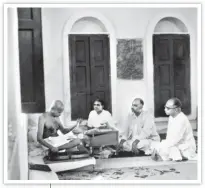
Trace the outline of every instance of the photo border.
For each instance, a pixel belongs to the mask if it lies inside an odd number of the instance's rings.
[[[201,64],[202,64],[201,57],[201,45],[202,47],[201,40],[201,3],[196,3],[190,4],[192,3],[182,4],[184,3],[165,4],[161,3],[157,4],[144,4],[136,3],[132,4],[120,3],[115,3],[107,4],[109,3],[91,4],[78,4],[74,3],[60,4],[12,4],[7,3],[9,4],[4,4],[4,184],[52,184],[112,184],[119,184],[123,185],[140,184],[170,184],[174,185],[179,184],[192,184],[196,185],[201,183],[201,148],[202,150],[201,143],[202,132],[201,127],[201,115],[202,111],[201,104],[201,90],[202,86],[201,81],[202,80],[201,73],[202,69]],[[7,156],[8,148],[8,128],[7,99],[7,56],[8,52],[7,47],[7,19],[8,21],[7,14],[7,9],[11,7],[12,8],[17,8],[18,6],[25,7],[34,7],[59,8],[59,7],[80,8],[90,7],[96,8],[94,7],[106,8],[114,6],[115,8],[119,7],[120,8],[161,8],[159,7],[166,8],[197,8],[197,41],[196,39],[197,47],[197,61],[198,65],[197,69],[198,73],[197,79],[198,89],[198,94],[197,98],[198,102],[198,113],[197,117],[198,125],[198,160],[197,165],[198,175],[197,173],[198,179],[196,180],[175,180],[177,181],[169,180],[109,180],[79,180],[62,180],[55,180],[51,181],[45,180],[8,180],[7,174],[8,172]]]

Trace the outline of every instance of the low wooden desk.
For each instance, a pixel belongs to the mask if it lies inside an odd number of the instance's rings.
[[[88,134],[87,134],[90,138],[91,139],[90,142],[90,147],[92,148],[96,147],[113,146],[117,146],[119,142],[118,137],[118,131],[113,131],[113,130],[111,131],[105,131],[96,133]]]

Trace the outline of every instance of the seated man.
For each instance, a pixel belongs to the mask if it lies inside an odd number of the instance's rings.
[[[88,118],[88,127],[91,129],[108,129],[117,130],[117,128],[115,127],[113,119],[109,111],[105,110],[104,109],[104,101],[99,99],[96,99],[94,102],[93,106],[94,110],[91,111]]]
[[[88,118],[88,123],[87,125],[89,130],[84,133],[86,134],[90,134],[101,133],[105,131],[106,132],[110,130],[111,131],[113,130],[118,131],[118,130],[115,126],[112,116],[109,111],[105,110],[104,109],[104,101],[99,99],[96,99],[94,102],[93,106],[94,110],[91,111]]]
[[[125,129],[126,129],[122,135],[120,143],[118,147],[118,152],[121,151],[125,151],[132,152],[136,155],[138,155],[140,151],[140,150],[144,152],[146,156],[147,155],[150,155],[152,152],[152,144],[156,142],[160,142],[160,138],[156,130],[156,127],[154,122],[154,118],[147,112],[143,110],[143,107],[144,103],[142,99],[138,98],[137,98],[133,100],[132,107],[131,106],[132,113],[129,114],[125,125]]]
[[[84,139],[90,139],[90,144],[91,148],[94,147],[101,148],[100,150],[105,146],[117,146],[118,144],[118,130],[115,126],[112,116],[109,111],[105,110],[104,109],[104,101],[99,99],[96,99],[93,104],[93,109],[90,113],[88,118],[88,122],[87,124],[88,130],[84,132],[85,136],[84,135]]]
[[[77,124],[70,128],[65,128],[61,123],[59,118],[64,109],[64,106],[62,102],[58,100],[57,99],[51,107],[51,111],[43,113],[39,118],[37,135],[37,139],[40,144],[45,147],[48,148],[51,153],[56,153],[61,150],[73,148],[77,146],[78,151],[88,152],[86,153],[90,152],[85,148],[83,143],[81,139],[74,137],[69,137],[68,133],[71,131],[79,124],[80,120],[77,120]],[[59,130],[64,134],[63,136],[59,136]]]
[[[167,102],[165,106],[165,113],[170,116],[169,117],[167,132],[166,139],[161,142],[155,149],[152,155],[152,159],[155,160],[169,160],[180,161],[183,159],[189,159],[196,156],[196,145],[191,125],[188,119],[185,114],[181,111],[181,105],[182,107],[181,101],[177,98],[172,98],[167,101]]]

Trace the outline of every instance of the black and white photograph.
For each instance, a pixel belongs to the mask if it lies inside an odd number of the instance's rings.
[[[201,183],[201,59],[201,4],[124,4],[76,4],[4,4],[4,109],[5,113],[4,120],[4,182],[9,183],[92,183],[143,183],[147,184],[160,183],[174,184],[179,183],[197,184]]]

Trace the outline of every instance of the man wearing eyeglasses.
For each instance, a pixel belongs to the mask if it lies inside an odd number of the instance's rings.
[[[121,151],[133,152],[136,155],[138,155],[140,151],[144,151],[145,155],[150,155],[152,152],[151,145],[156,142],[158,143],[160,142],[160,138],[156,130],[155,122],[154,121],[154,117],[148,112],[143,110],[144,102],[141,98],[136,98],[132,103],[131,109],[132,111],[128,116],[126,121],[124,125],[125,125],[125,130],[121,136],[120,144],[119,144],[118,148],[118,152]]]
[[[191,125],[187,117],[181,110],[181,105],[182,107],[181,101],[177,98],[172,98],[167,101],[167,102],[165,106],[165,112],[169,117],[168,123],[167,134],[166,139],[161,142],[155,149],[152,155],[152,159],[155,160],[169,160],[180,161],[184,159],[189,159],[196,156],[196,145]]]
[[[104,109],[104,101],[100,99],[96,99],[93,104],[93,109],[90,113],[88,119],[88,126],[89,128],[98,129],[110,128],[114,130],[118,130],[117,129],[115,126],[114,121],[109,111],[105,110]]]

